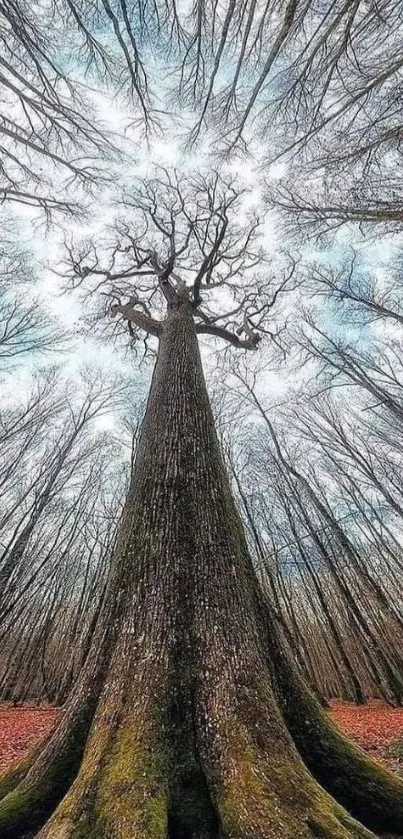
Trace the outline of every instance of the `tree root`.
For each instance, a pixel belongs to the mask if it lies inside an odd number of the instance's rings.
[[[168,820],[168,791],[165,762],[155,738],[153,726],[147,725],[143,718],[140,724],[135,708],[130,708],[130,715],[125,719],[120,719],[111,705],[103,703],[102,712],[96,715],[79,773],[71,788],[50,819],[38,834],[38,839],[131,839],[166,839]]]
[[[0,839],[13,839],[22,836],[27,827],[35,829],[45,822],[69,787],[79,767],[83,752],[86,738],[92,719],[93,708],[86,706],[72,713],[73,709],[65,715],[58,727],[41,750],[36,749],[32,757],[28,757],[15,771],[4,777],[3,790],[10,789],[0,802]]]
[[[264,734],[270,730],[272,735],[261,737],[262,729],[257,730],[253,716],[246,720],[242,711],[214,720],[210,716],[209,727],[202,754],[202,763],[209,785],[212,799],[215,803],[222,836],[226,839],[375,839],[374,834],[356,821],[316,782],[305,766],[277,716],[277,709],[271,706],[270,711],[260,721]]]
[[[375,839],[374,834],[359,824],[323,790],[306,769],[287,732],[272,697],[266,704],[266,712],[250,715],[250,700],[253,695],[259,708],[263,697],[271,693],[269,680],[264,678],[253,687],[239,685],[235,695],[221,679],[206,692],[195,716],[195,730],[190,733],[188,758],[184,749],[177,751],[167,729],[167,717],[156,716],[153,704],[157,689],[155,685],[145,700],[144,691],[136,701],[116,690],[100,699],[78,774],[63,800],[50,800],[48,784],[40,803],[35,787],[34,808],[28,813],[30,772],[17,789],[5,799],[0,824],[0,839],[22,839],[27,827],[39,826],[38,807],[53,804],[53,815],[42,809],[42,823],[49,814],[48,822],[35,835],[37,839],[185,839],[338,839]],[[16,820],[11,818],[10,801],[21,792],[25,817],[22,822],[20,807]],[[36,780],[45,778],[36,774]]]
[[[200,821],[200,812],[206,813],[204,794],[197,796],[200,780],[190,775],[191,789],[187,823],[183,822],[183,800],[178,788],[176,800],[172,800],[170,769],[155,741],[152,727],[141,725],[133,718],[111,724],[110,718],[97,719],[77,779],[46,825],[37,835],[37,839],[156,839],[203,839],[208,836],[219,839],[375,839],[374,835],[355,821],[313,780],[296,753],[291,762],[289,750],[283,757],[260,752],[249,733],[236,719],[231,719],[226,735],[220,730],[219,744],[209,759],[210,770],[214,764],[214,775],[207,780],[215,810],[215,834],[211,832],[213,821],[208,825]],[[190,792],[182,787],[184,797]]]
[[[220,661],[216,649],[204,650],[204,679],[192,681],[194,690],[185,690],[182,678],[174,712],[166,662],[153,670],[153,679],[138,663],[130,669],[132,679],[119,678],[120,652],[113,657],[100,700],[98,687],[88,692],[88,679],[81,683],[56,730],[38,756],[8,775],[4,784],[19,782],[0,803],[0,839],[23,839],[28,830],[39,839],[223,839],[375,839],[375,835],[402,837],[403,813],[403,785],[346,740],[330,725],[322,708],[302,684],[272,628],[271,643],[275,644],[270,676],[259,654],[233,663],[226,654]]]
[[[368,758],[362,750],[356,746],[335,728],[314,696],[306,687],[291,661],[283,640],[279,636],[279,631],[269,614],[271,645],[276,648],[276,655],[271,657],[270,667],[277,700],[288,729],[304,762],[315,778],[354,818],[379,835],[391,834],[398,839],[403,838],[403,782],[379,764]]]
[[[92,653],[68,702],[60,720],[53,733],[43,742],[38,745],[16,768],[0,777],[0,839],[19,839],[25,835],[28,825],[30,830],[35,831],[44,824],[70,786],[79,768],[102,686],[101,680],[107,647],[101,643],[94,646]]]

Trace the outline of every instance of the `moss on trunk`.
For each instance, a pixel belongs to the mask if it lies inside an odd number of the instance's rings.
[[[267,625],[269,629],[271,651],[270,662],[277,699],[289,731],[306,765],[320,784],[359,820],[376,832],[382,834],[390,832],[397,835],[403,835],[403,782],[376,762],[367,757],[365,753],[336,729],[317,700],[304,684],[286,651],[285,643],[269,609],[267,609]]]
[[[81,762],[86,739],[91,723],[93,710],[90,705],[85,704],[76,714],[68,713],[54,734],[42,748],[38,747],[16,768],[2,777],[2,797],[0,801],[0,837],[7,839],[24,836],[28,829],[33,831],[42,824],[55,808],[73,780]]]

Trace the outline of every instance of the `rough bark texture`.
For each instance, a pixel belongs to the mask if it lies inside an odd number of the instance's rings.
[[[276,697],[289,731],[306,765],[321,785],[358,819],[380,834],[387,832],[403,835],[403,783],[380,764],[376,763],[333,726],[319,702],[302,681],[288,654],[278,626],[272,616],[269,607],[267,613],[267,625],[269,632],[269,645],[272,651],[269,664],[272,674]]]
[[[335,735],[309,696],[305,694],[276,641],[246,547],[244,533],[223,466],[203,376],[191,307],[185,299],[171,307],[161,333],[159,352],[137,454],[132,485],[125,510],[106,603],[81,682],[67,706],[65,717],[43,751],[3,782],[8,793],[0,804],[0,839],[19,839],[30,834],[42,839],[250,839],[372,839],[374,835],[356,821],[315,780],[307,766],[330,791],[377,830],[389,829],[398,834],[403,821],[403,786],[367,762],[357,799],[350,789],[349,760],[363,762],[358,752]],[[368,785],[368,800],[387,789],[392,815],[382,822],[381,808],[364,811],[363,779]],[[340,784],[332,782],[332,761],[336,759]],[[303,732],[298,733],[301,711]]]

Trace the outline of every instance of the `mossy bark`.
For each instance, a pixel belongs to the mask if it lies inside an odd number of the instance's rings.
[[[266,604],[267,626],[271,653],[269,659],[276,696],[288,729],[305,763],[319,783],[351,813],[377,833],[389,833],[403,834],[403,785],[400,779],[393,775],[378,763],[368,758],[365,753],[336,729],[316,698],[307,688],[293,664],[280,628],[273,617],[269,604]]]
[[[105,626],[96,633],[95,642],[79,680],[56,729],[43,743],[33,749],[29,755],[14,769],[0,776],[0,837],[6,839],[29,835],[44,823],[51,814],[74,779],[80,766],[86,741],[103,684],[110,640]]]
[[[297,735],[295,719],[285,722],[287,680],[298,702],[297,690],[287,670],[282,677],[282,653],[269,627],[266,607],[248,554],[243,528],[233,500],[221,456],[203,376],[191,306],[186,299],[177,299],[163,325],[158,356],[104,609],[86,666],[86,678],[68,705],[63,722],[20,782],[0,803],[0,839],[20,839],[29,832],[41,839],[316,839],[373,839],[373,834],[355,820],[315,781]],[[403,788],[396,784],[396,802]],[[80,714],[85,722],[79,732]],[[273,657],[280,656],[273,670]]]

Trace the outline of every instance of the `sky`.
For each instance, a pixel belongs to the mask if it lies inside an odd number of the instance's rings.
[[[71,351],[62,358],[67,376],[73,376],[82,365],[103,369],[105,376],[119,375],[124,367],[143,384],[148,379],[150,368],[129,355],[123,340],[117,346],[99,339],[83,321],[82,305],[79,297],[66,290],[63,276],[63,239],[73,240],[99,233],[114,216],[113,204],[123,185],[129,185],[137,176],[148,177],[155,163],[182,169],[206,171],[217,160],[216,149],[211,146],[212,132],[208,130],[196,146],[184,148],[183,140],[185,128],[194,122],[195,112],[185,99],[167,114],[160,115],[161,128],[146,139],[141,122],[141,111],[136,103],[131,102],[123,89],[118,93],[99,80],[93,71],[88,72],[77,43],[62,38],[59,56],[65,67],[80,83],[106,129],[119,138],[117,144],[124,153],[124,160],[111,163],[116,176],[114,185],[98,186],[91,197],[85,196],[77,186],[77,195],[89,203],[89,213],[87,219],[71,219],[55,215],[53,224],[47,229],[36,210],[18,204],[2,205],[3,218],[13,217],[18,223],[18,234],[24,246],[32,252],[36,268],[35,284],[28,276],[24,293],[39,296],[46,311],[72,333]],[[268,150],[277,138],[267,130],[264,136],[256,132],[252,123],[245,131],[249,154],[238,152],[228,159],[219,158],[219,167],[228,169],[250,188],[249,202],[258,204],[263,221],[264,243],[268,253],[277,258],[281,248],[291,247],[300,249],[305,265],[316,259],[338,264],[343,259],[347,245],[353,241],[369,268],[381,277],[385,274],[384,259],[393,248],[393,242],[385,236],[379,241],[370,241],[351,225],[338,230],[329,246],[321,247],[315,242],[290,244],[277,213],[264,207],[262,201],[264,179],[275,180],[288,173],[284,162],[261,168]],[[272,363],[272,353],[267,341],[263,341],[259,353],[249,361],[251,366],[259,368],[259,386],[269,402],[301,386],[293,365]],[[152,83],[155,100],[169,112],[170,95],[172,102],[171,71],[162,45],[160,51],[144,52]],[[308,307],[327,326],[335,326],[334,311],[305,297],[303,291],[296,290],[287,302],[287,318],[294,325],[300,315],[301,307]],[[102,42],[113,54],[116,49],[111,22],[105,19],[99,22],[97,34]],[[218,362],[211,342],[202,340],[206,374],[214,376]],[[16,377],[21,379],[20,392],[24,389],[33,361],[28,358],[13,375],[13,392],[16,393]],[[357,337],[367,345],[378,326],[359,324]],[[233,71],[229,52],[225,64],[221,67],[219,85],[227,82]],[[63,175],[52,170],[51,176],[56,187],[61,187]],[[47,2],[33,6],[33,13],[40,15]],[[187,6],[180,3],[181,14]],[[45,363],[52,363],[54,359],[48,357]],[[271,24],[276,25],[275,15]]]
[[[42,307],[71,335],[70,347],[67,353],[41,358],[40,364],[62,363],[65,377],[74,378],[82,366],[102,371],[106,378],[125,374],[139,382],[139,388],[146,388],[152,367],[152,359],[141,363],[128,349],[128,342],[123,338],[115,344],[94,334],[85,322],[81,297],[66,289],[63,240],[78,241],[84,236],[97,235],[114,216],[113,196],[108,189],[87,220],[65,219],[48,228],[38,221],[39,215],[36,210],[18,205],[2,208],[3,218],[16,220],[18,238],[33,255],[35,282],[29,276],[23,293],[40,299]],[[311,242],[300,248],[305,264],[322,260],[336,266],[343,258],[350,243],[363,252],[364,263],[381,278],[385,272],[385,252],[394,246],[392,242],[369,242],[353,229],[342,229],[329,248],[324,249]],[[259,211],[263,218],[262,227],[264,248],[275,258],[278,250],[287,245],[281,233],[281,223],[272,211],[265,213],[261,202],[262,180],[255,162],[248,159],[242,167],[241,180],[251,189],[246,204],[259,206]],[[278,369],[271,369],[265,358],[272,353],[264,340],[256,358],[248,358],[251,368],[259,369],[259,391],[265,398],[267,404],[276,403],[299,384],[286,362]],[[145,145],[125,176],[127,183],[137,176],[146,176],[154,164],[180,168],[182,153],[178,143],[157,139],[149,148]],[[12,380],[2,388],[12,385],[12,394],[23,394],[33,366],[39,360],[27,357],[13,371]],[[202,352],[207,377],[215,380],[221,361],[215,350],[215,342],[201,338]],[[292,321],[297,318],[300,307],[312,306],[312,302],[297,290],[287,302],[288,318]],[[320,316],[324,325],[334,327],[334,314],[330,306],[327,312],[321,303]],[[366,343],[372,339],[373,325],[360,324],[360,339]],[[113,427],[114,420],[112,415],[101,419],[104,428]],[[201,165],[196,157],[192,162],[194,169]],[[237,163],[228,167],[237,173]],[[318,303],[312,309],[318,313]],[[278,177],[275,169],[272,177]]]
[[[90,199],[90,210],[86,219],[54,216],[51,226],[45,224],[41,211],[18,204],[3,205],[1,212],[5,220],[11,220],[15,226],[15,237],[32,255],[34,267],[33,276],[28,277],[23,293],[40,300],[44,310],[71,334],[70,350],[61,356],[47,357],[44,364],[61,360],[67,376],[73,376],[83,366],[101,368],[107,377],[121,374],[124,367],[144,383],[149,379],[152,363],[141,364],[127,352],[127,340],[113,343],[101,339],[88,328],[83,317],[83,305],[80,295],[67,289],[64,242],[78,242],[83,238],[98,236],[114,219],[116,212],[114,202],[119,199],[122,186],[129,186],[138,178],[146,178],[155,174],[155,165],[161,165],[172,171],[206,172],[215,160],[213,155],[200,148],[192,154],[182,152],[180,137],[166,139],[158,137],[145,141],[139,132],[129,141],[126,131],[125,140],[131,161],[129,166],[125,158],[118,191],[109,184],[99,190],[95,200]],[[259,213],[262,217],[262,240],[268,253],[274,254],[278,244],[273,213],[262,213],[262,179],[254,159],[244,159],[240,170],[238,161],[227,161],[222,167],[249,191],[244,200],[245,211],[259,205]],[[117,133],[124,133],[125,118],[116,106],[110,107],[109,99],[96,94],[96,102],[100,117],[109,129]],[[18,373],[13,369],[13,392],[16,393],[16,376],[22,381],[18,391],[24,390],[34,359],[25,357],[19,365]],[[211,340],[201,338],[202,352],[207,372],[212,371],[218,358],[211,350]],[[272,387],[282,388],[277,375],[273,373],[269,378]],[[274,178],[281,167],[273,167]]]

